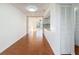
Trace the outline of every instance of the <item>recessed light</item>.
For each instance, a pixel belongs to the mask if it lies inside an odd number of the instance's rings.
[[[36,12],[38,8],[36,7],[38,6],[30,5],[26,7],[26,10],[32,12]]]

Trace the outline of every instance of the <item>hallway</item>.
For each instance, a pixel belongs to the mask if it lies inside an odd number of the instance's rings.
[[[3,55],[54,55],[52,54],[58,55],[69,54],[73,55],[76,54],[74,53],[79,54],[78,51],[79,53],[79,47],[76,47],[76,49],[74,49],[75,45],[79,46],[79,36],[78,36],[79,34],[79,4],[78,5],[71,3],[73,4],[64,4],[60,3],[60,4],[53,3],[47,4],[49,3],[16,3],[12,4],[13,3],[9,4],[0,4],[0,25],[1,23],[0,28],[1,26],[0,31],[0,54]],[[78,7],[78,8],[74,8],[77,7]]]
[[[37,39],[35,33],[31,33],[33,34],[28,36],[29,35],[27,35],[22,38],[18,41],[8,48],[3,52],[2,51],[1,55],[53,55],[54,54],[48,42],[47,41],[47,40],[44,35],[43,38],[39,38],[38,36]]]

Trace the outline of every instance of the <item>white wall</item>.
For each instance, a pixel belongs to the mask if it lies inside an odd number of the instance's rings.
[[[50,17],[50,22],[51,26],[50,24],[51,29],[50,27],[51,31],[44,31],[44,33],[46,37],[47,38],[49,43],[55,54],[74,54],[74,26],[75,28],[74,24],[75,25],[74,21],[74,17],[73,13],[74,13],[73,9],[71,5],[65,5],[55,4],[51,4],[50,9],[50,15],[51,19]]]
[[[11,5],[9,4],[0,4],[0,52],[1,52],[10,46],[14,43],[19,39],[25,35],[27,30],[25,29],[27,28],[26,25],[26,16],[17,9]]]
[[[50,31],[44,31],[44,33],[46,37],[47,38],[50,45],[52,49],[55,54],[60,54],[60,10],[59,5],[53,4],[51,4],[50,7]]]

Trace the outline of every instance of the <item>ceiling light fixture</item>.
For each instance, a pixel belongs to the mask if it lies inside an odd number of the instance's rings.
[[[29,6],[28,7],[27,5],[26,10],[32,12],[36,12],[38,8],[36,7],[38,6],[31,5]]]

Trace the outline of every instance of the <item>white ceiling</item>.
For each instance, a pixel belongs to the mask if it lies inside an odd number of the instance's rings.
[[[13,6],[17,8],[21,11],[27,16],[43,16],[46,10],[48,9],[49,5],[48,3],[12,3]],[[38,10],[35,12],[30,12],[25,9],[28,5],[34,5],[38,7]]]

